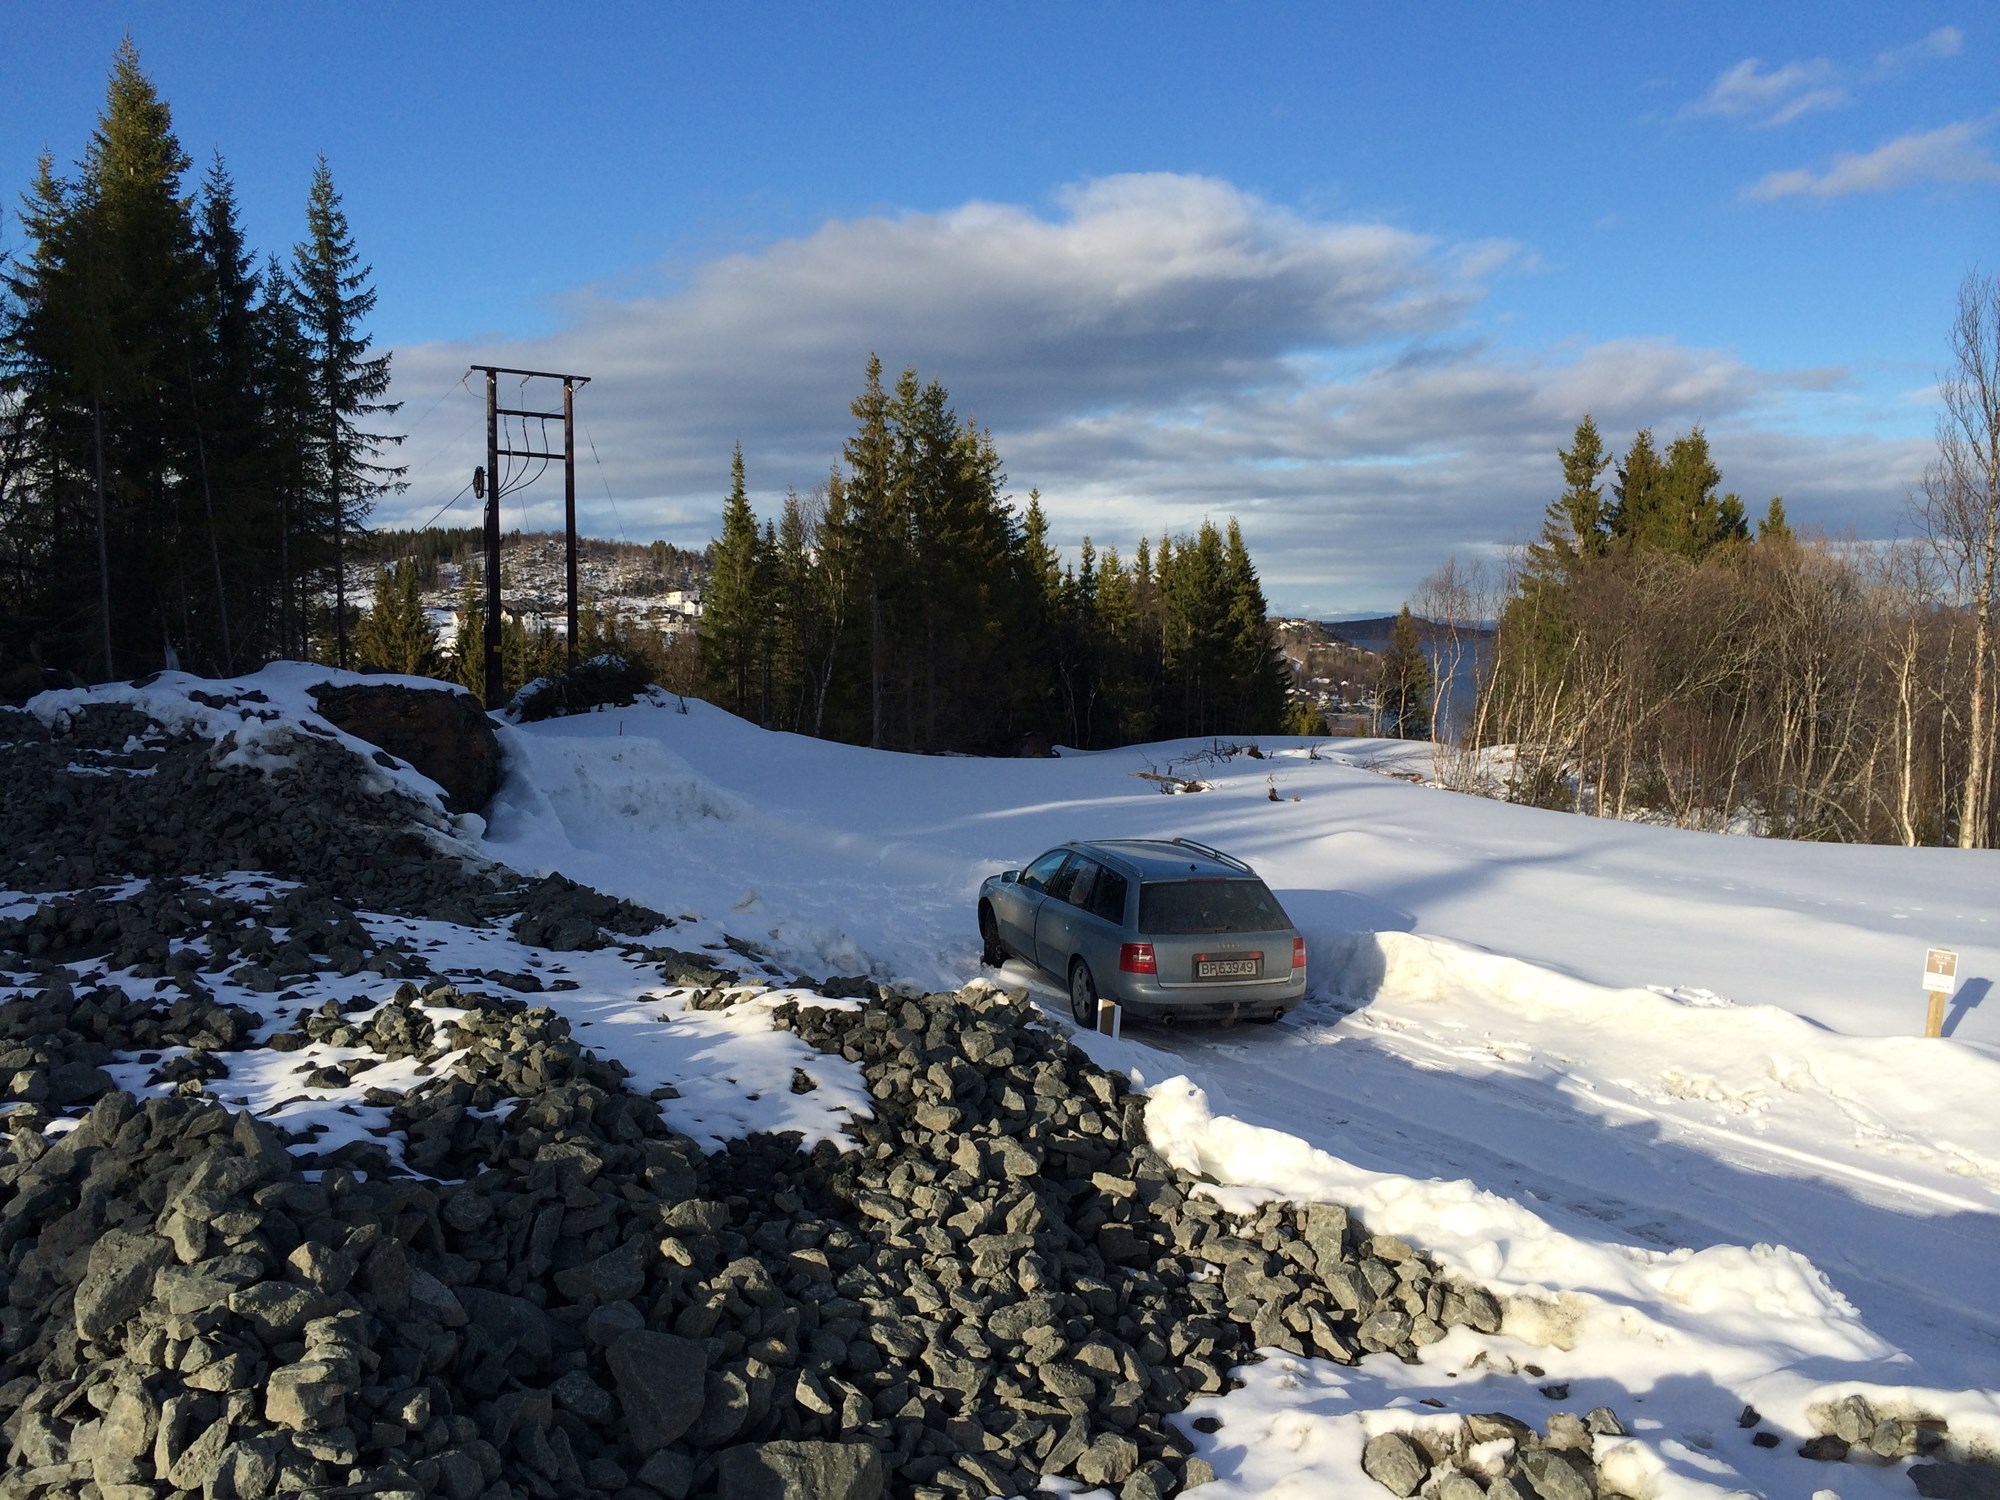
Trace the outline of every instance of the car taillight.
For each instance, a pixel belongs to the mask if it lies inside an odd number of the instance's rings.
[[[1292,969],[1297,970],[1304,969],[1306,965],[1306,945],[1303,936],[1295,936],[1293,945],[1292,960]]]
[[[1124,972],[1140,974],[1154,974],[1158,973],[1154,947],[1149,943],[1125,943],[1120,948],[1119,969]]]

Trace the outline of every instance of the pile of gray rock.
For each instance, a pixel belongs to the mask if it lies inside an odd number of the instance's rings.
[[[368,785],[367,765],[337,743],[294,734],[288,769],[221,768],[211,742],[177,739],[126,710],[94,707],[51,732],[23,714],[0,722],[7,884],[44,891],[139,875],[140,882],[58,897],[0,922],[0,1088],[13,1103],[0,1144],[0,1496],[447,1496],[449,1500],[946,1497],[1027,1494],[1051,1474],[1137,1500],[1173,1494],[1209,1476],[1173,1415],[1266,1347],[1350,1362],[1373,1350],[1411,1360],[1454,1325],[1498,1329],[1496,1300],[1331,1204],[1271,1203],[1245,1219],[1228,1213],[1146,1143],[1143,1100],[1069,1044],[1024,997],[984,988],[907,1000],[853,979],[824,986],[861,1004],[776,1006],[775,1022],[860,1068],[874,1107],[845,1148],[765,1135],[705,1155],[547,1008],[443,980],[407,942],[374,940],[361,909],[510,925],[520,941],[565,950],[617,943],[713,1008],[745,993],[709,954],[639,946],[668,920],[555,877],[533,884],[447,853],[438,810]],[[245,1047],[297,1052],[314,1041],[362,1052],[308,1082],[360,1087],[389,1124],[339,1141],[280,1131],[204,1096]],[[215,976],[280,998],[307,976],[366,972],[404,981],[389,1000],[323,1006],[266,1038],[249,1012],[216,1002]],[[144,1103],[110,1087],[113,1059],[155,1063]],[[273,893],[191,879],[246,868],[301,883]],[[368,1087],[368,1072],[390,1060],[416,1065],[416,1088]],[[63,965],[86,959],[120,972],[122,985],[75,983]],[[531,976],[488,976],[517,992]]]
[[[176,1490],[244,1500],[292,1490],[501,1500],[560,1495],[1004,1495],[1030,1492],[1044,1472],[1109,1487],[1128,1500],[1174,1493],[1207,1473],[1165,1418],[1266,1345],[1350,1360],[1366,1349],[1415,1350],[1456,1320],[1497,1327],[1498,1309],[1484,1291],[1449,1282],[1408,1245],[1364,1233],[1335,1205],[1271,1205],[1247,1222],[1231,1218],[1144,1144],[1140,1101],[1047,1028],[1021,998],[980,990],[856,1008],[778,1007],[781,1022],[861,1063],[877,1107],[852,1150],[759,1137],[706,1157],[547,1010],[434,982],[361,1013],[325,1007],[287,1033],[438,1066],[407,1096],[383,1090],[405,1158],[372,1141],[328,1152],[202,1100],[105,1094],[65,1135],[18,1127],[0,1154],[0,1231],[7,1309],[0,1317],[0,1401],[15,1467],[0,1493],[74,1494],[86,1480],[117,1500]]]
[[[1455,1422],[1426,1421],[1409,1432],[1380,1433],[1364,1449],[1363,1470],[1399,1498],[1421,1493],[1433,1500],[1578,1500],[1594,1500],[1609,1492],[1600,1486],[1593,1454],[1597,1436],[1626,1436],[1625,1426],[1609,1407],[1598,1407],[1580,1418],[1570,1411],[1550,1414],[1542,1430],[1504,1413],[1475,1414]]]
[[[1441,1276],[1431,1260],[1394,1237],[1368,1235],[1339,1205],[1271,1203],[1247,1220],[1232,1217],[1146,1142],[1143,1100],[1050,1029],[1023,994],[977,989],[849,1009],[783,1004],[775,1016],[814,1045],[861,1065],[874,1103],[874,1119],[856,1125],[858,1151],[815,1151],[809,1172],[789,1174],[871,1248],[867,1259],[834,1282],[885,1359],[837,1366],[828,1397],[874,1410],[899,1472],[934,1494],[1003,1494],[1031,1490],[1034,1474],[1060,1474],[1140,1500],[1207,1478],[1206,1467],[1165,1419],[1195,1395],[1227,1389],[1230,1370],[1266,1347],[1349,1362],[1370,1351],[1391,1351],[1408,1360],[1457,1323],[1497,1331],[1501,1309],[1488,1291]]]
[[[233,733],[220,740],[167,728],[122,705],[91,704],[63,715],[52,728],[26,711],[0,710],[0,780],[9,790],[0,805],[0,885],[26,891],[76,890],[110,880],[255,870],[329,886],[371,909],[450,918],[479,899],[518,882],[493,872],[469,869],[464,858],[444,851],[450,821],[437,806],[383,785],[363,759],[332,737],[300,728],[271,731],[263,767],[221,763],[236,748]],[[230,706],[253,719],[272,710],[231,699]]]
[[[1945,1419],[1921,1412],[1882,1412],[1864,1395],[1856,1392],[1812,1411],[1817,1432],[1798,1449],[1801,1456],[1826,1462],[1888,1463],[1915,1457],[1927,1460],[1911,1466],[1910,1477],[1918,1493],[1933,1500],[2000,1500],[2000,1463],[1954,1452]],[[1757,1424],[1755,1410],[1746,1409],[1743,1420],[1746,1427]]]

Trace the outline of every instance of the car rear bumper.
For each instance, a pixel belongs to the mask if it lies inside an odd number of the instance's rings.
[[[1100,992],[1117,1000],[1133,1018],[1164,1021],[1253,1019],[1285,1014],[1302,1002],[1306,989],[1305,971],[1299,970],[1286,980],[1246,985],[1178,985],[1167,987],[1135,981],[1132,975],[1120,973],[1115,984],[1100,985]]]

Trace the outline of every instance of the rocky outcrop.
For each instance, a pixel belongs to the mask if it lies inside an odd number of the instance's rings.
[[[491,722],[472,695],[462,691],[417,689],[399,685],[362,683],[342,686],[321,685],[312,694],[322,718],[409,765],[444,789],[450,810],[459,813],[480,812],[498,789],[504,774],[501,750]]]

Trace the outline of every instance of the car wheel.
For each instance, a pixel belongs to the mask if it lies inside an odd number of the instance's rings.
[[[1073,959],[1069,973],[1069,985],[1072,1013],[1077,1025],[1093,1031],[1097,1026],[1098,995],[1094,981],[1087,965],[1081,958]]]
[[[982,906],[979,912],[979,926],[982,943],[981,964],[988,967],[999,967],[1006,961],[1008,954],[1000,939],[995,918],[990,907]]]

